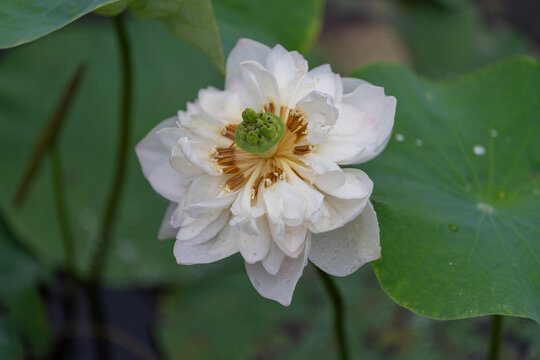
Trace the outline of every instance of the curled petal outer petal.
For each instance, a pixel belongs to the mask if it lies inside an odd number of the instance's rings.
[[[257,109],[262,109],[264,105],[271,102],[275,104],[276,108],[279,109],[281,104],[280,101],[280,93],[278,84],[272,73],[271,73],[260,64],[253,61],[246,61],[241,64],[242,70],[243,78],[248,87],[253,93],[257,95],[258,104],[254,107]]]
[[[236,236],[238,243],[238,247],[245,261],[252,264],[265,258],[269,252],[272,240],[268,224],[265,218],[258,218],[256,223],[258,234],[255,236],[242,230],[242,227],[234,227],[232,231],[236,231]]]
[[[169,200],[175,202],[179,202],[185,194],[190,178],[179,173],[173,170],[169,163],[169,150],[164,145],[156,133],[161,129],[174,126],[176,118],[171,118],[162,122],[154,128],[136,145],[135,150],[142,168],[143,173],[155,191]]]
[[[296,258],[292,258],[288,257],[284,259],[277,273],[273,275],[267,272],[263,264],[260,262],[253,264],[246,263],[246,270],[251,282],[260,295],[276,301],[285,306],[290,305],[295,287],[303,272],[304,267],[307,263],[307,255],[310,251],[310,239],[308,235],[305,244],[305,250]]]
[[[223,247],[218,251],[211,251],[216,245],[219,240],[219,235],[206,242],[194,246],[186,244],[180,240],[176,240],[173,252],[178,264],[183,265],[202,264],[214,262],[223,259],[233,254],[238,251],[232,247]]]
[[[302,112],[307,120],[307,140],[312,144],[320,144],[324,142],[336,121],[338,117],[338,110],[334,105],[331,97],[318,91],[312,91],[297,103],[296,108]]]
[[[179,139],[178,144],[185,158],[194,166],[205,172],[206,174],[215,176],[219,174],[218,170],[212,161],[210,157],[211,155],[210,148],[206,142],[193,141],[185,137]]]
[[[207,216],[198,218],[192,223],[186,226],[180,228],[180,230],[177,235],[177,240],[183,241],[187,244],[192,245],[199,245],[209,240],[218,234],[224,227],[227,223],[230,216],[230,211],[224,210]]]
[[[319,233],[337,229],[353,219],[360,214],[366,205],[373,188],[373,183],[363,171],[356,169],[343,169],[346,179],[344,185],[327,193],[325,197],[323,208],[323,214],[319,220],[308,224],[309,229],[315,233]]]
[[[162,221],[162,223],[158,232],[158,239],[161,240],[170,239],[175,238],[177,233],[178,233],[178,229],[173,227],[171,224],[171,217],[176,208],[177,208],[178,204],[174,203],[170,203],[167,208],[165,215]]]
[[[268,46],[253,40],[242,38],[237,43],[235,47],[231,51],[228,57],[226,67],[226,83],[225,87],[229,88],[233,79],[242,79],[242,72],[240,64],[246,61],[255,61],[265,65],[268,55],[271,50]]]
[[[342,227],[332,231],[312,235],[312,239],[311,250],[309,256],[309,260],[322,270],[334,276],[346,276],[354,272],[361,266],[368,262],[375,260],[381,257],[381,251],[379,237],[379,228],[375,212],[372,205],[368,202],[361,214],[353,220]]]
[[[331,65],[325,64],[310,70],[308,74],[308,78],[313,81],[314,86],[314,90],[315,90],[328,95],[333,99],[334,103],[341,103],[342,99],[343,91],[343,87],[342,78],[337,74],[332,72]]]
[[[272,242],[270,249],[267,255],[261,262],[264,268],[269,274],[274,275],[278,272],[282,264],[286,257],[286,256],[274,242]]]
[[[317,154],[332,160],[341,165],[361,163],[370,160],[381,152],[387,144],[393,127],[396,104],[396,99],[391,96],[385,96],[383,88],[374,86],[368,83],[363,83],[352,92],[343,96],[343,103],[337,105],[339,116],[326,141],[318,147]]]

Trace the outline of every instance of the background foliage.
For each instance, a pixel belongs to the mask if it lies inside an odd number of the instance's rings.
[[[538,231],[538,179],[531,175],[540,170],[539,148],[532,135],[538,133],[538,62],[515,60],[463,78],[458,76],[506,56],[531,52],[528,39],[506,23],[488,25],[483,17],[485,10],[468,1],[364,2],[330,1],[322,27],[323,0],[273,1],[216,0],[211,2],[171,1],[173,12],[160,13],[141,6],[160,2],[120,2],[120,8],[102,8],[97,12],[113,14],[128,7],[128,31],[135,65],[132,146],[152,127],[196,98],[198,89],[208,86],[222,87],[222,61],[239,37],[249,37],[272,45],[276,43],[307,53],[311,67],[329,60],[337,71],[347,72],[369,60],[396,60],[433,79],[458,78],[449,82],[432,82],[394,65],[376,65],[361,69],[356,75],[383,86],[399,99],[395,135],[403,134],[405,142],[393,138],[383,156],[365,167],[376,183],[374,197],[382,228],[384,257],[375,267],[380,285],[369,266],[338,282],[347,300],[349,337],[353,353],[365,358],[428,359],[482,358],[490,326],[487,318],[442,322],[427,319],[399,307],[385,294],[413,311],[435,318],[459,318],[496,312],[539,319]],[[84,279],[94,252],[106,194],[112,180],[119,105],[118,52],[109,20],[92,14],[40,40],[0,54],[0,207],[5,224],[0,229],[0,358],[14,358],[30,348],[38,355],[46,354],[51,342],[41,289],[51,287],[64,255],[55,208],[50,160],[44,161],[23,207],[15,210],[11,202],[32,148],[77,66],[84,62],[88,69],[59,139],[66,195],[76,242],[77,273]],[[158,288],[156,339],[166,358],[223,358],[286,359],[332,358],[335,353],[331,329],[331,309],[312,269],[308,268],[288,309],[261,298],[249,284],[239,256],[212,265],[178,267],[172,255],[172,242],[154,241],[166,204],[144,181],[132,152],[129,157],[127,182],[105,279],[110,287]],[[0,47],[10,47],[46,34],[109,2],[78,2],[68,9],[60,2],[44,1],[33,3],[24,1],[0,4]],[[503,358],[532,359],[540,356],[540,331],[532,320],[507,318],[503,340]],[[500,229],[476,205],[483,201],[508,209],[492,217],[507,225]],[[520,175],[507,184],[500,164],[517,164],[512,171]],[[463,259],[478,233],[475,266]],[[200,18],[189,17],[191,29],[185,28],[187,10],[200,12],[201,3],[205,6]],[[484,144],[486,156],[473,156],[472,145]],[[52,4],[57,5],[46,20],[35,16]],[[504,258],[504,248],[512,248],[512,262]],[[478,184],[474,183],[471,167],[478,171]],[[487,186],[490,172],[494,174],[492,185]]]

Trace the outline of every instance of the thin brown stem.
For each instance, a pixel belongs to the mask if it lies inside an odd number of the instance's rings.
[[[34,146],[30,159],[26,167],[18,187],[12,201],[16,207],[22,205],[37,171],[41,165],[44,157],[51,145],[55,142],[67,116],[66,116],[76,94],[84,74],[85,70],[85,65],[81,64],[67,86],[60,101]]]

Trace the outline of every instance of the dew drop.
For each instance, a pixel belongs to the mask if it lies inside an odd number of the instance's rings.
[[[486,151],[484,147],[485,146],[479,145],[475,145],[473,148],[473,153],[478,156],[481,156],[485,155]]]
[[[423,145],[423,141],[420,139],[416,139],[415,141],[415,145],[419,147]]]
[[[404,135],[400,134],[396,134],[395,137],[396,141],[401,142],[403,142],[405,139]]]
[[[497,130],[493,129],[490,131],[491,138],[492,137],[494,138],[497,137],[498,133]]]
[[[454,264],[451,262],[449,262],[448,265],[451,266]]]
[[[503,190],[499,190],[497,193],[497,197],[502,200],[506,198],[506,192]]]
[[[448,226],[449,230],[451,230],[453,232],[457,232],[459,228],[458,227],[457,225],[452,223],[453,224],[449,224]]]
[[[493,206],[489,204],[483,203],[482,202],[477,204],[477,208],[482,211],[489,214],[493,212],[494,210]]]

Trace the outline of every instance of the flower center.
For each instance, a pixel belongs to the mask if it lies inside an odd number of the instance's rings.
[[[233,191],[244,185],[250,187],[253,199],[257,196],[260,187],[268,187],[280,180],[288,180],[284,169],[288,167],[294,169],[298,166],[302,166],[301,157],[311,152],[315,148],[306,141],[307,121],[303,113],[297,110],[284,107],[277,109],[273,103],[269,103],[258,113],[248,108],[242,114],[242,122],[238,124],[228,124],[221,131],[222,136],[233,141],[229,147],[217,147],[212,150],[211,158],[219,170],[226,178],[223,185],[226,191]]]
[[[263,157],[269,157],[274,153],[277,145],[283,136],[285,130],[285,126],[282,120],[276,115],[269,112],[264,112],[256,113],[253,109],[247,108],[242,113],[242,117],[243,121],[237,126],[235,133],[235,139],[237,146],[249,153],[257,154]]]

